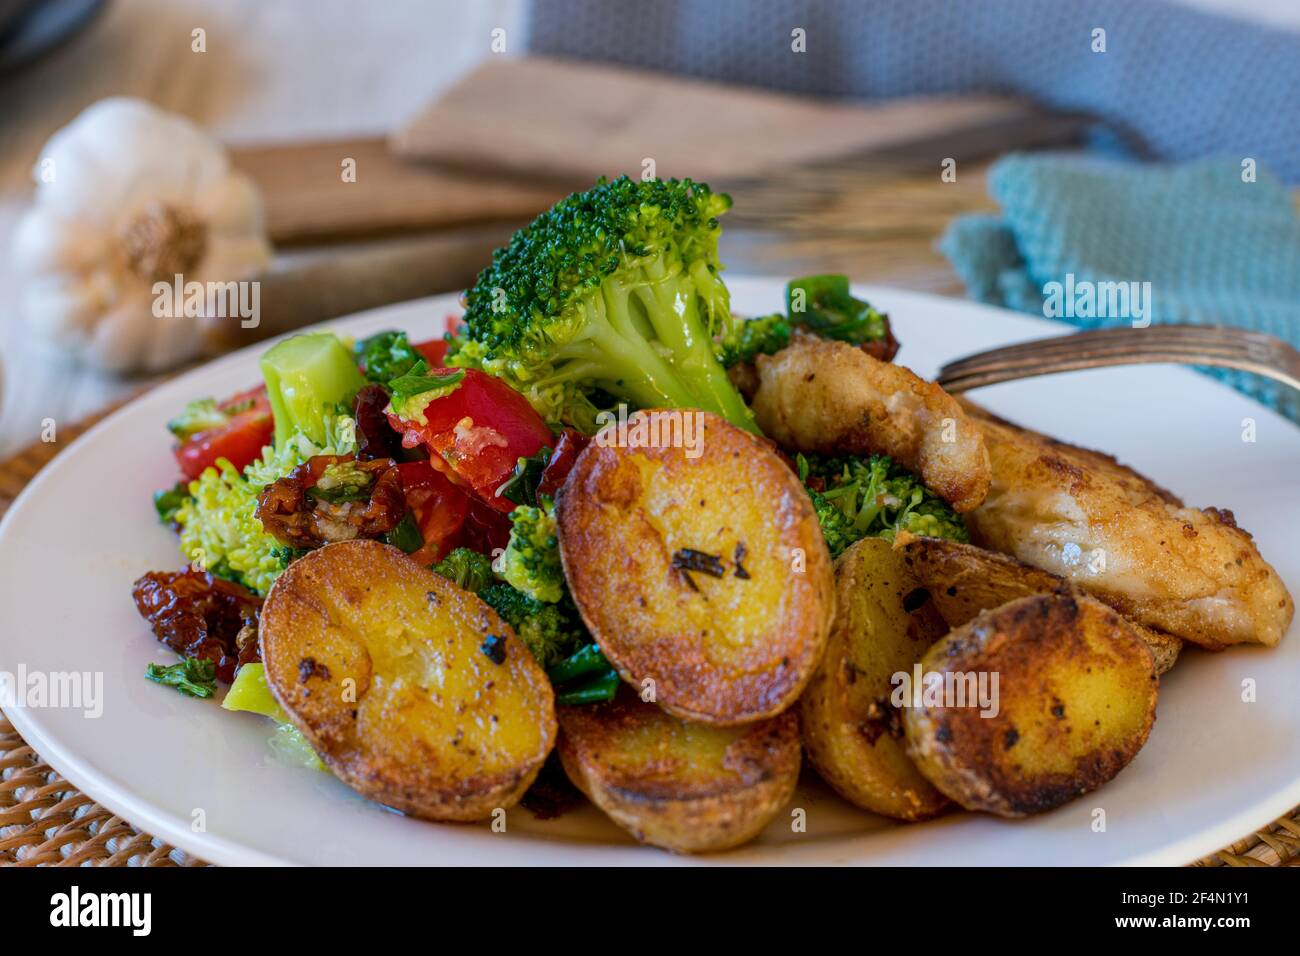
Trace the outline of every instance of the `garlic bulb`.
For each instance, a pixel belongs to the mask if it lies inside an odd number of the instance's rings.
[[[32,335],[91,365],[114,372],[160,371],[203,353],[213,323],[240,321],[239,317],[187,313],[171,296],[159,296],[162,286],[232,282],[246,279],[269,263],[272,251],[264,230],[261,200],[250,179],[232,170],[221,145],[194,123],[136,99],[112,98],[93,104],[47,142],[33,171],[37,186],[33,206],[19,223],[13,242],[14,265],[26,281],[20,305],[23,318]]]

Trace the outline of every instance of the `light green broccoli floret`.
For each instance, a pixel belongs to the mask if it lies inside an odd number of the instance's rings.
[[[521,591],[543,602],[556,603],[564,596],[565,582],[558,546],[558,536],[551,499],[542,497],[539,507],[520,505],[509,514],[513,525],[507,549],[500,559],[499,570],[506,581]]]
[[[173,517],[180,528],[180,548],[187,560],[218,575],[235,580],[257,593],[263,595],[286,566],[293,553],[265,531],[256,515],[257,501],[262,489],[314,455],[346,455],[355,451],[355,424],[348,415],[327,417],[324,427],[328,443],[320,448],[300,433],[289,437],[279,451],[269,446],[263,450],[263,457],[249,464],[242,475],[225,459],[219,459],[215,468],[207,468],[189,487],[190,498],[184,501]]]

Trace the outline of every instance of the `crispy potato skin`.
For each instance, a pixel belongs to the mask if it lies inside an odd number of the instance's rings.
[[[557,730],[553,693],[544,672],[506,624],[482,601],[389,546],[369,539],[329,545],[294,562],[274,584],[261,613],[260,636],[267,677],[274,696],[332,771],[360,794],[416,816],[441,821],[477,821],[517,802],[539,771],[553,745]],[[504,638],[505,659],[496,664],[481,647],[490,634]]]
[[[920,475],[926,485],[960,512],[967,512],[981,504],[990,486],[990,461],[980,429],[969,420],[959,404],[936,384],[923,380],[905,367],[879,361],[852,345],[798,332],[785,350],[756,358],[757,385],[751,405],[762,431],[787,449],[825,454],[885,454]]]
[[[983,432],[993,467],[993,479],[986,501],[966,517],[975,542],[1060,575],[1137,622],[1213,650],[1237,643],[1277,644],[1293,620],[1294,602],[1280,576],[1263,558],[1248,533],[1237,527],[1230,512],[1186,507],[1174,495],[1109,456],[1074,446],[1005,422],[963,398],[966,411]],[[1104,557],[1102,565],[1091,559],[1096,553]]]
[[[903,605],[921,587],[888,541],[870,538],[855,543],[836,562],[837,613],[823,660],[800,701],[802,736],[810,764],[843,798],[864,809],[901,820],[916,821],[936,815],[949,803],[947,799],[919,772],[904,750],[901,715],[890,706],[891,678],[897,672],[908,672],[946,628],[928,603],[909,613]]]
[[[1017,818],[1056,807],[1111,780],[1146,742],[1155,717],[1158,681],[1150,651],[1117,612],[1092,598],[1066,594],[1025,597],[984,613],[935,644],[921,661],[925,672],[999,675],[997,716],[982,717],[978,706],[947,707],[926,704],[905,708],[904,719],[908,751],[926,777],[962,807]]]
[[[794,711],[745,726],[721,727],[687,723],[638,698],[628,687],[613,701],[604,704],[560,708],[559,753],[569,779],[608,816],[642,842],[684,854],[730,849],[754,838],[790,799],[797,781],[800,764],[798,721]]]
[[[896,539],[895,546],[909,569],[930,593],[939,612],[951,628],[961,627],[983,611],[997,607],[1012,600],[1036,594],[1073,592],[1073,586],[1063,578],[1023,563],[1009,556],[955,541],[902,534]],[[1180,638],[1128,621],[1152,652],[1159,675],[1167,672],[1178,659],[1183,643]]]
[[[640,690],[643,681],[654,680],[657,704],[684,720],[721,725],[748,723],[783,712],[796,701],[820,659],[834,607],[832,563],[810,502],[797,477],[766,444],[715,416],[699,412],[704,423],[700,457],[688,458],[683,447],[612,448],[593,442],[579,457],[557,498],[556,514],[565,573],[578,608],[599,645],[626,682]],[[673,568],[673,558],[685,548],[718,558],[721,576]]]

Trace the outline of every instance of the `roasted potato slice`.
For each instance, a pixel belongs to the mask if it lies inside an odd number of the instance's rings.
[[[930,701],[923,688],[921,704],[904,708],[907,750],[921,771],[943,793],[966,808],[1014,818],[1054,808],[1111,780],[1145,744],[1155,717],[1158,681],[1150,651],[1119,613],[1092,598],[1070,593],[1026,597],[983,613],[937,642],[922,659],[923,686],[951,683],[953,692],[965,685],[965,706],[955,699]],[[970,700],[972,681],[986,675],[995,705],[986,712]]]
[[[835,564],[836,614],[823,660],[800,701],[803,742],[812,766],[840,795],[861,808],[902,820],[920,820],[937,814],[949,802],[915,767],[903,748],[901,715],[890,703],[894,673],[911,673],[914,665],[947,628],[930,601],[914,604],[923,590],[889,541],[867,537],[844,552]]]
[[[682,719],[719,725],[748,723],[782,712],[797,699],[820,658],[833,610],[833,576],[830,558],[811,503],[797,477],[767,444],[716,416],[696,411],[657,411],[632,415],[625,437],[630,448],[598,437],[579,457],[558,496],[556,510],[560,548],[566,577],[586,624],[623,679],[640,689],[653,680],[656,703]],[[698,443],[665,440],[675,421],[692,421]]]
[[[482,601],[387,545],[366,539],[329,545],[292,563],[271,588],[261,615],[260,633],[266,676],[276,700],[328,766],[342,780],[363,795],[416,816],[445,821],[474,821],[517,802],[539,771],[554,743],[556,728],[553,692],[544,672],[507,624]]]
[[[692,853],[733,848],[755,837],[789,800],[797,781],[800,764],[798,720],[794,710],[745,726],[720,727],[688,723],[644,701],[625,686],[614,701],[605,704],[560,708],[559,753],[569,779],[612,819],[643,842],[677,852]]]
[[[908,567],[932,596],[938,610],[951,628],[963,626],[984,610],[992,609],[1015,599],[1037,594],[1062,593],[1074,590],[1070,582],[1052,573],[1023,563],[1012,557],[956,541],[903,534],[895,541]],[[1181,638],[1129,621],[1138,635],[1152,651],[1158,675],[1167,672],[1177,660],[1183,645]]]

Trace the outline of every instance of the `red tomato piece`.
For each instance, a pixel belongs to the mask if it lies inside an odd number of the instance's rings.
[[[432,456],[437,455],[484,501],[503,512],[513,510],[514,503],[496,494],[497,489],[511,476],[519,457],[530,457],[555,442],[550,429],[522,395],[500,380],[477,369],[464,369],[464,377],[454,392],[430,402],[423,411],[427,424],[401,418],[389,408],[387,415],[392,426],[403,435],[403,443],[407,448],[425,444]]]
[[[186,480],[195,480],[207,467],[215,465],[218,458],[226,458],[238,471],[261,456],[262,448],[273,441],[274,422],[265,385],[238,394],[218,404],[218,408],[230,416],[225,425],[195,434],[175,448],[174,454]]]
[[[398,463],[398,468],[408,506],[425,542],[420,549],[410,555],[412,559],[426,566],[441,560],[458,543],[472,500],[468,494],[426,461]]]
[[[449,344],[445,339],[436,339],[412,344],[412,348],[419,352],[431,368],[439,368],[443,367]]]
[[[537,489],[537,494],[554,497],[572,469],[578,456],[590,444],[591,438],[572,428],[566,428],[562,433],[542,473]]]

